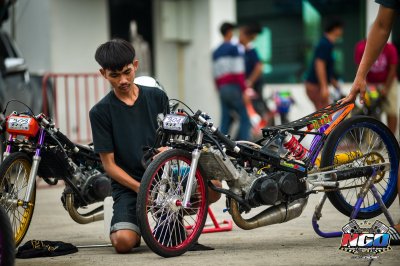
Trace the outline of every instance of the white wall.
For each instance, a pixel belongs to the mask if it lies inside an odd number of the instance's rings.
[[[15,4],[15,10],[16,14],[15,23],[15,31],[16,33],[15,40],[31,72],[43,72],[50,69],[50,52],[49,54],[50,46],[50,0],[37,0],[33,1],[29,0],[18,0]],[[11,8],[9,19],[4,25],[4,29],[10,33],[11,33]]]
[[[213,0],[209,0],[209,20],[210,44],[213,49],[217,47],[222,42],[222,38],[220,33],[219,28],[223,22],[230,22],[235,23],[237,22],[236,13],[236,0],[219,0],[217,1]]]
[[[97,47],[102,43],[109,39],[109,28],[107,4],[107,0],[87,0],[83,1],[79,0],[51,0],[50,18],[51,28],[50,37],[51,35],[51,70],[54,72],[93,72],[98,70],[98,66],[94,59],[94,54]]]
[[[378,12],[379,6],[375,1],[372,1],[366,0],[366,31],[365,36],[367,36],[370,27],[373,23],[375,19]]]
[[[77,0],[18,0],[15,7],[16,13],[16,41],[27,63],[31,73],[42,73],[46,71],[59,72],[90,72],[97,71],[98,67],[94,59],[94,54],[95,50],[100,43],[104,42],[109,38],[108,5],[107,0],[87,0],[83,1]],[[7,31],[11,33],[11,17],[4,26]]]
[[[153,23],[154,27],[153,31],[154,41],[154,58],[155,76],[164,87],[167,91],[170,98],[178,98],[178,76],[177,71],[178,67],[177,56],[177,46],[175,42],[170,42],[163,40],[162,33],[162,22],[163,24],[161,13],[161,0],[153,0],[153,17],[154,21]]]

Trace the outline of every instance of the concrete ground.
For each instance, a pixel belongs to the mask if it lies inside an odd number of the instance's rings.
[[[204,251],[188,252],[179,257],[165,259],[153,253],[144,243],[130,254],[124,255],[116,254],[112,247],[92,248],[81,248],[78,253],[51,258],[17,259],[16,265],[44,266],[69,265],[168,265],[399,265],[400,257],[400,246],[395,246],[389,251],[380,255],[378,259],[372,261],[364,259],[355,259],[351,254],[339,250],[340,238],[323,239],[312,230],[311,219],[314,208],[321,195],[311,195],[307,206],[302,215],[298,218],[283,224],[269,226],[249,231],[243,230],[234,225],[233,231],[207,234],[202,235],[199,242],[215,248],[211,251]],[[71,243],[75,245],[104,244],[109,242],[104,235],[103,221],[85,225],[76,224],[63,208],[60,199],[63,187],[59,187],[45,188],[37,190],[37,200],[32,222],[28,232],[23,242],[34,239],[39,240],[57,240]],[[346,217],[335,210],[328,201],[323,210],[323,216],[320,222],[322,230],[338,231],[347,221]],[[230,219],[229,215],[222,212],[226,200],[222,199],[211,208],[219,220]],[[400,209],[397,199],[389,210],[397,222],[400,217]],[[387,224],[386,219],[380,215],[377,219]]]

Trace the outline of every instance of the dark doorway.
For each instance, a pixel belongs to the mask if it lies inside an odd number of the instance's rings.
[[[109,7],[110,25],[110,32],[112,38],[121,38],[131,42],[130,24],[132,20],[136,21],[137,25],[137,31],[149,45],[150,53],[153,54],[153,38],[152,9],[152,1],[146,0],[109,0],[108,3]]]

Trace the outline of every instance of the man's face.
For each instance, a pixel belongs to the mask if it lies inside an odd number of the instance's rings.
[[[230,40],[231,38],[232,40],[233,34],[233,30],[229,30],[229,32],[228,30],[225,37]]]
[[[336,28],[335,28],[333,32],[334,40],[335,42],[339,40],[343,35],[343,29],[342,27],[338,27]]]
[[[239,35],[239,40],[241,44],[245,46],[249,44],[250,42],[254,41],[254,40],[257,36],[257,34],[255,34],[247,33],[243,30],[242,29]]]
[[[118,70],[100,69],[101,74],[109,81],[112,87],[116,90],[120,92],[126,92],[132,89],[133,87],[133,81],[135,77],[135,72],[139,63],[136,59],[134,62],[125,66],[120,70]]]

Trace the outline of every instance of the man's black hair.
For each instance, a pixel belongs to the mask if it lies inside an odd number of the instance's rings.
[[[344,25],[343,21],[337,18],[332,18],[334,19],[330,19],[326,24],[324,30],[324,32],[328,33],[333,31],[334,29],[339,28],[343,28],[344,26]]]
[[[229,31],[233,30],[233,29],[237,26],[233,24],[228,22],[224,22],[221,26],[220,28],[220,32],[224,37],[228,32]]]
[[[244,26],[244,30],[245,34],[251,35],[256,34],[260,34],[262,32],[262,28],[260,24],[256,23],[251,23],[253,24],[249,24]]]
[[[135,50],[133,46],[128,42],[122,39],[113,39],[100,45],[97,49],[95,55],[95,59],[98,63],[103,69],[108,69],[114,71],[120,70],[127,65],[133,63],[135,56]]]

